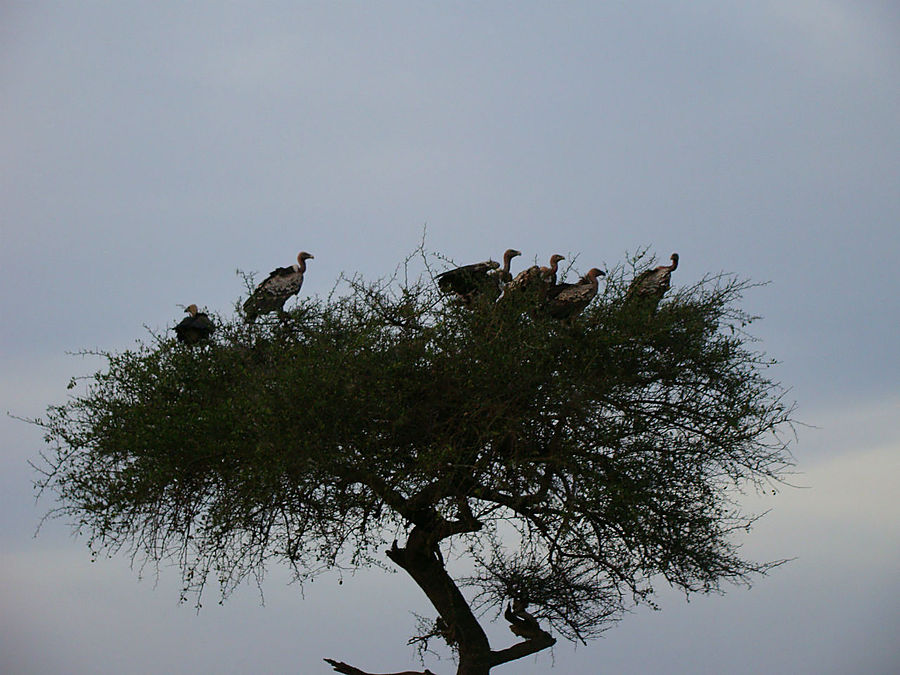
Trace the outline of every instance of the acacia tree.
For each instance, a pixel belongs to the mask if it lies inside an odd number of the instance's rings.
[[[780,432],[791,424],[781,387],[764,375],[771,362],[753,349],[743,327],[752,320],[736,305],[750,284],[719,275],[670,293],[656,310],[626,300],[626,270],[620,266],[588,309],[573,321],[556,322],[526,292],[494,302],[482,297],[464,305],[439,296],[429,274],[415,281],[350,282],[344,295],[304,300],[280,320],[252,325],[220,317],[213,341],[192,350],[162,335],[124,352],[103,353],[107,365],[89,379],[84,391],[38,420],[52,449],[44,454],[38,486],[58,495],[56,514],[70,518],[95,551],[127,551],[153,561],[176,559],[184,572],[184,593],[201,592],[212,574],[226,596],[239,582],[274,560],[286,561],[301,582],[333,566],[385,564],[382,555],[413,578],[438,615],[415,640],[442,639],[455,651],[458,675],[485,675],[494,667],[553,646],[552,632],[580,642],[596,636],[633,603],[651,602],[652,584],[661,579],[689,593],[719,590],[723,581],[744,582],[773,565],[742,560],[731,535],[753,524],[733,500],[737,490],[777,482],[790,463]],[[491,612],[502,613],[516,637],[511,646],[493,650],[478,618]],[[447,565],[460,556],[470,560],[475,573],[455,579]],[[355,666],[326,658],[338,673],[367,675]]]

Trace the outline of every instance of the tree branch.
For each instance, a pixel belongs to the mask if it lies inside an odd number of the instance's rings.
[[[424,592],[454,635],[459,644],[466,647],[469,653],[487,655],[491,651],[487,637],[465,598],[453,580],[449,575],[437,553],[437,547],[433,539],[434,534],[416,526],[410,534],[405,548],[399,548],[396,541],[386,554],[389,558],[408,573]]]
[[[491,665],[493,666],[509,662],[538,652],[555,644],[556,639],[547,632],[541,629],[536,619],[522,606],[517,604],[515,608],[510,604],[504,614],[505,618],[510,622],[510,630],[518,636],[526,638],[524,641],[502,650],[491,652]]]
[[[322,659],[330,664],[336,672],[346,675],[380,675],[366,672],[342,662],[327,658]],[[431,671],[427,669],[423,671],[404,671],[396,673],[382,674],[385,675],[436,675]]]
[[[348,467],[344,470],[346,478],[352,481],[357,482],[369,488],[377,495],[392,509],[402,516],[409,522],[415,525],[423,525],[427,523],[426,513],[419,509],[415,508],[410,504],[410,500],[405,497],[372,472],[366,472]]]

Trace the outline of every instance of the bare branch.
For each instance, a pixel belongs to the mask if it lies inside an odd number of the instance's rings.
[[[331,659],[325,658],[323,660],[330,664],[336,672],[346,675],[383,675],[363,671],[348,664]],[[405,671],[394,673],[382,674],[385,675],[436,675],[431,671],[426,669],[423,671]]]

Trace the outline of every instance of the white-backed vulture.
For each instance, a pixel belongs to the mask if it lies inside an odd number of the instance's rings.
[[[559,262],[565,260],[564,256],[557,254],[553,254],[550,259],[550,263],[549,267],[540,267],[540,273],[541,279],[546,283],[552,286],[556,284],[556,280]]]
[[[534,265],[522,271],[508,284],[507,289],[510,292],[517,292],[529,289],[535,289],[542,295],[546,295],[549,289],[555,285],[557,271],[559,262],[566,259],[557,253],[551,256],[549,266],[540,266]]]
[[[627,290],[625,298],[626,302],[647,302],[654,310],[670,286],[671,273],[677,268],[679,260],[679,253],[673,253],[670,258],[672,262],[668,265],[659,266],[653,269],[643,272],[634,279]]]
[[[513,249],[507,249],[503,255],[504,264],[502,268],[498,273],[501,284],[507,284],[511,282],[513,278],[510,272],[510,266],[512,258],[522,255],[520,251]]]
[[[247,322],[252,324],[259,315],[274,312],[283,313],[283,306],[287,299],[298,293],[302,285],[306,266],[306,260],[315,258],[309,252],[301,251],[297,257],[297,263],[289,267],[284,267],[273,270],[267,278],[259,284],[243,306]]]
[[[558,284],[552,288],[546,305],[548,313],[553,317],[559,319],[568,319],[578,315],[591,301],[598,293],[598,276],[605,276],[605,272],[597,268],[593,268],[575,284]]]

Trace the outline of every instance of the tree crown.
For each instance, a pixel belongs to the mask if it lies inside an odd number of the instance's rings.
[[[461,582],[471,587],[476,605],[497,610],[513,600],[568,638],[584,640],[599,633],[628,603],[648,598],[657,576],[689,592],[715,590],[723,580],[740,581],[768,566],[741,559],[731,536],[753,522],[733,500],[735,489],[777,481],[791,462],[782,433],[792,414],[780,386],[765,376],[771,361],[756,351],[744,329],[753,319],[736,306],[751,283],[717,275],[671,291],[657,309],[627,301],[628,273],[624,265],[610,271],[593,302],[573,320],[555,320],[529,292],[458,302],[440,295],[428,274],[414,281],[349,279],[344,294],[302,299],[284,318],[247,325],[238,317],[213,316],[218,330],[203,346],[190,348],[158,335],[130,350],[103,353],[106,363],[83,391],[38,420],[50,445],[38,485],[59,495],[59,513],[73,518],[96,550],[125,548],[153,560],[175,558],[184,571],[185,591],[201,591],[212,573],[225,592],[273,559],[287,561],[301,580],[333,566],[383,564],[379,550],[392,539],[419,534],[426,549],[470,555],[476,571]]]

